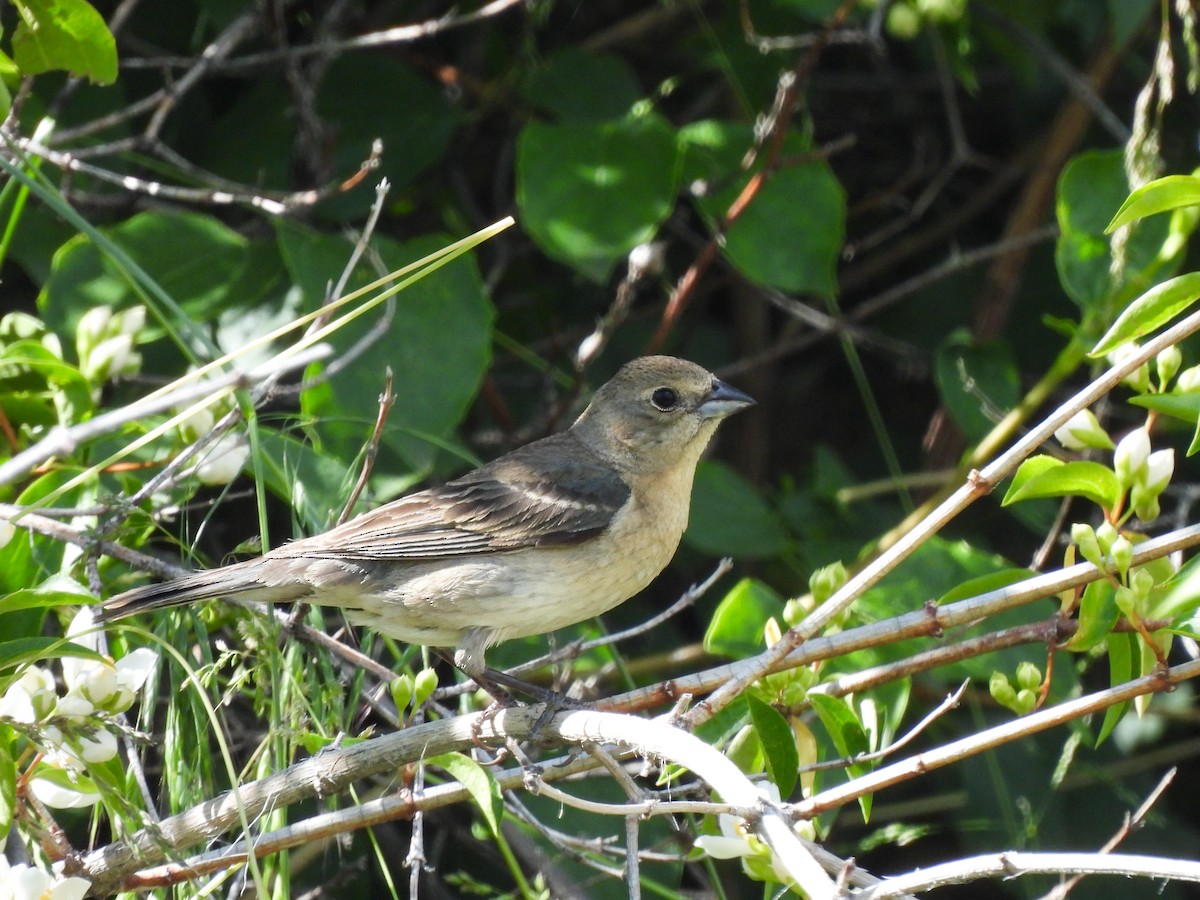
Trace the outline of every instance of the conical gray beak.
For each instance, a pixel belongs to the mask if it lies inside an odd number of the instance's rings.
[[[756,401],[745,393],[715,378],[708,394],[698,407],[697,411],[703,418],[723,418],[747,407],[755,405]]]

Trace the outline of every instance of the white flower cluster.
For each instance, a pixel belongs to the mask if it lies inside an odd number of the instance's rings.
[[[29,786],[44,804],[57,808],[91,807],[100,797],[83,773],[87,765],[107,762],[116,756],[117,746],[113,717],[129,708],[157,661],[157,654],[143,647],[116,661],[64,656],[61,664],[66,693],[58,695],[54,676],[45,668],[29,665],[0,698],[0,719],[8,722],[37,742],[45,754]],[[85,608],[73,619],[66,636],[76,643],[97,650],[95,624],[90,609]]]
[[[79,359],[80,371],[91,384],[98,385],[108,380],[137,372],[141,365],[141,356],[134,349],[136,336],[145,324],[145,308],[138,305],[116,314],[107,305],[89,309],[80,319],[76,331],[76,347]]]
[[[0,900],[79,900],[87,893],[91,882],[78,877],[60,878],[50,873],[23,863],[12,866],[0,852]],[[4,842],[0,841],[0,850]]]

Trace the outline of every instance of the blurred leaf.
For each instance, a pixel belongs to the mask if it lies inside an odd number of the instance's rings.
[[[1032,570],[1020,568],[1008,568],[965,580],[938,598],[937,604],[941,606],[971,598],[1018,583],[1036,574]]]
[[[754,695],[747,695],[751,718],[763,749],[770,779],[778,788],[781,797],[785,800],[790,796],[798,779],[799,757],[795,735],[790,725],[780,712]]]
[[[1067,644],[1069,649],[1080,652],[1086,652],[1110,636],[1120,614],[1115,602],[1115,592],[1113,586],[1106,580],[1102,579],[1087,584],[1080,602],[1078,616],[1078,629]]]
[[[0,597],[0,615],[27,609],[54,607],[69,607],[92,602],[94,598],[80,585],[65,575],[55,574],[37,587],[20,589]]]
[[[446,265],[397,294],[391,314],[383,307],[341,329],[329,339],[341,355],[370,333],[372,342],[360,352],[354,364],[333,375],[325,389],[305,392],[301,399],[303,413],[323,420],[319,437],[330,444],[325,452],[344,460],[353,459],[370,438],[376,419],[387,366],[393,370],[395,401],[386,424],[378,472],[427,472],[439,445],[462,419],[475,396],[490,359],[493,311],[474,260],[466,255]],[[289,223],[277,228],[283,258],[295,282],[313,305],[322,302],[327,285],[338,278],[352,247],[341,238],[322,235]],[[390,271],[445,246],[451,239],[431,234],[403,244],[377,237],[374,249]],[[364,284],[368,276],[364,271],[351,280],[350,288]]]
[[[1186,206],[1200,205],[1200,178],[1193,175],[1170,175],[1150,182],[1136,189],[1129,195],[1105,230],[1109,233],[1122,226],[1148,216]]]
[[[101,662],[105,659],[95,651],[61,638],[36,636],[19,638],[0,642],[0,672],[29,664],[41,664],[51,659],[66,657],[76,657]]]
[[[115,41],[102,16],[86,0],[12,0],[20,18],[13,36],[13,57],[24,75],[34,75],[55,70],[64,70],[99,84],[111,84],[116,80],[118,63]]]
[[[1135,340],[1156,330],[1170,321],[1200,298],[1200,272],[1191,272],[1168,280],[1154,286],[1128,305],[1107,332],[1097,343],[1090,353],[1091,357],[1101,357],[1125,343]]]
[[[1122,150],[1085,152],[1074,158],[1064,169],[1058,183],[1056,209],[1061,233],[1056,248],[1055,257],[1062,285],[1072,300],[1084,310],[1096,310],[1109,315],[1107,307],[1121,287],[1159,277],[1163,262],[1159,258],[1171,224],[1163,218],[1144,221],[1133,233],[1125,245],[1121,281],[1114,284],[1111,272],[1112,262],[1109,240],[1105,233],[1115,211],[1121,207],[1129,193]]]
[[[425,764],[443,769],[463,785],[480,811],[493,835],[498,835],[500,831],[500,820],[504,812],[504,804],[496,781],[485,768],[471,758],[459,753],[448,753],[426,759]]]
[[[721,251],[751,281],[791,291],[815,293],[827,297],[835,294],[835,270],[845,231],[845,197],[843,189],[825,161],[786,164],[765,181],[726,234]],[[681,130],[679,139],[686,150],[685,181],[695,184],[707,184],[711,189],[697,197],[697,204],[713,223],[723,218],[753,175],[742,170],[741,158],[754,143],[753,132],[746,126],[711,121],[696,123]],[[794,135],[784,142],[783,155],[803,156],[812,149],[806,141]]]
[[[1104,465],[1090,461],[1076,461],[1064,462],[1045,455],[1026,459],[1019,468],[1002,502],[1004,506],[1024,500],[1049,497],[1080,496],[1090,499],[1107,511],[1113,510],[1123,494],[1114,470]]]
[[[366,211],[375,198],[371,188],[386,176],[395,191],[412,184],[429,166],[444,157],[461,117],[446,93],[415,72],[414,68],[388,53],[364,52],[339,55],[332,63],[321,82],[317,111],[331,129],[332,154],[329,164],[335,178],[346,178],[356,173],[369,155],[373,141],[382,140],[384,151],[378,168],[357,189],[325,199],[316,209],[321,216],[337,223]],[[365,90],[369,85],[386,86],[383,90]]]
[[[247,240],[213,217],[189,212],[141,212],[116,225],[101,229],[197,321],[209,320],[228,304],[243,303],[247,297],[235,288],[247,261]],[[80,234],[67,242],[56,252],[51,275],[38,297],[39,312],[64,340],[73,343],[76,324],[83,313],[94,306],[121,307],[141,302],[127,275],[88,239]]]
[[[14,732],[6,725],[0,723],[0,833],[8,835],[11,828],[16,807],[16,793],[17,769],[9,748],[14,744]]]
[[[572,45],[557,51],[542,65],[531,71],[521,90],[522,97],[531,105],[568,121],[595,122],[620,119],[628,115],[643,93],[632,71],[624,61],[614,56],[592,54]]]
[[[1107,639],[1110,687],[1116,687],[1129,681],[1134,677],[1133,666],[1133,654],[1137,638],[1130,634],[1110,634]],[[1097,747],[1106,739],[1128,710],[1130,703],[1127,701],[1108,708],[1095,742]]]
[[[1200,451],[1200,391],[1173,391],[1165,394],[1150,394],[1133,396],[1128,399],[1129,404],[1152,410],[1190,423],[1195,426],[1192,439],[1186,451],[1188,458]]]
[[[941,398],[955,422],[970,441],[977,441],[990,432],[998,420],[1020,400],[1019,378],[1011,350],[1007,345],[995,342],[978,345],[966,332],[956,331],[939,346],[935,358],[935,381]]]
[[[786,545],[786,533],[779,518],[754,489],[728,466],[714,461],[704,461],[698,467],[694,484],[689,523],[684,538],[688,545],[707,554],[748,559],[770,558],[779,555]]]
[[[656,113],[600,123],[527,124],[518,138],[516,167],[517,197],[523,228],[548,255],[570,265],[595,281],[602,281],[632,248],[652,239],[673,208],[678,187],[680,156],[672,127]]]
[[[705,635],[703,645],[707,652],[732,658],[742,658],[764,651],[764,628],[769,618],[781,616],[785,600],[765,583],[751,578],[743,578],[723,598],[713,615]]]
[[[869,739],[855,711],[845,700],[817,692],[810,692],[808,698],[814,711],[832,740],[839,756],[849,761],[870,751]],[[873,798],[869,793],[858,799],[865,820],[869,819]],[[857,763],[848,763],[847,768],[852,778],[867,772],[869,767]]]
[[[37,426],[55,424],[68,425],[80,422],[89,416],[93,407],[91,386],[76,367],[63,361],[38,341],[24,340],[0,346],[0,400],[8,420],[15,425]]]

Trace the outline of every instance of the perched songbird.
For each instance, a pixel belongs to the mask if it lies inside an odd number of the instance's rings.
[[[458,667],[484,684],[486,648],[508,639],[550,632],[606,612],[641,591],[670,562],[687,524],[693,476],[700,456],[723,418],[755,402],[693,363],[663,355],[629,361],[598,392],[570,429],[526,445],[448,483],[400,498],[319,535],[290,542],[255,559],[124,592],[101,605],[103,620],[209,598],[236,597],[265,602],[299,601],[343,609],[349,620],[409,643],[456,649],[453,659]]]

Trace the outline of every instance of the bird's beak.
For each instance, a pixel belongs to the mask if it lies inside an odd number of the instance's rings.
[[[756,401],[745,393],[715,378],[710,391],[697,408],[699,415],[704,418],[723,418],[749,406],[755,405]]]

